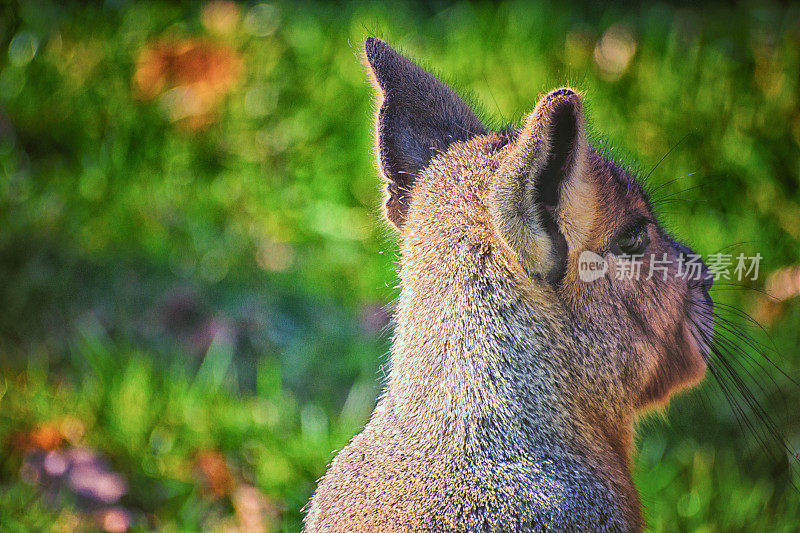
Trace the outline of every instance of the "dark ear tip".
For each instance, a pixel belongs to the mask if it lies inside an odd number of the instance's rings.
[[[371,36],[366,39],[364,47],[366,57],[371,64],[374,64],[380,54],[391,48],[379,38]]]
[[[557,104],[569,102],[574,104],[577,106],[581,106],[582,100],[580,93],[568,87],[564,87],[552,91],[543,98],[543,102],[548,103]]]
[[[528,119],[529,124],[541,121],[544,117],[556,115],[561,116],[562,113],[568,110],[578,119],[582,115],[583,103],[582,98],[579,92],[568,87],[564,87],[552,91],[540,99],[535,109]]]
[[[573,89],[566,87],[556,89],[549,93],[549,97],[558,97],[565,96],[563,97],[574,96],[578,96],[577,92]]]

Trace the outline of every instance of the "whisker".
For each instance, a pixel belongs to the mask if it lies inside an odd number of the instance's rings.
[[[692,204],[697,203],[710,203],[706,200],[698,199],[673,198],[672,198],[667,198],[659,200],[653,201],[652,200],[651,205],[656,206],[660,206],[671,203],[678,202],[683,202]]]
[[[749,379],[755,382],[764,395],[769,396],[761,383],[743,363],[745,358],[770,377],[773,383],[777,384],[762,365],[748,352],[749,348],[767,360],[783,374],[787,375],[764,355],[763,351],[770,348],[764,346],[743,331],[737,330],[734,322],[695,303],[702,317],[709,318],[713,315],[715,319],[716,331],[712,338],[692,320],[692,325],[702,341],[710,347],[707,358],[709,371],[715,379],[740,426],[746,426],[748,430],[756,439],[761,447],[774,462],[779,463],[780,459],[775,454],[775,444],[784,454],[795,461],[788,460],[789,482],[796,491],[800,491],[790,474],[800,470],[800,455],[793,449],[771,417],[733,366],[734,362],[742,368]],[[747,406],[754,419],[750,417],[744,409],[743,404]],[[735,340],[744,345],[737,344]],[[793,379],[787,376],[794,383]]]
[[[777,354],[777,350],[772,339],[763,327],[751,317],[750,318],[760,329],[766,333],[772,344],[772,347],[767,346],[741,331],[737,331],[736,333],[741,339],[746,341],[751,347],[773,367],[792,383],[800,388],[800,382],[789,375],[776,363],[758,348],[759,347]],[[734,325],[730,320],[715,313],[715,317],[723,321],[732,328]]]
[[[738,246],[746,244],[752,244],[760,242],[758,241],[740,241],[742,242],[737,242],[720,248],[714,252],[712,253],[720,253],[725,250]]]
[[[700,184],[677,191],[668,194],[659,198],[653,199],[652,198],[651,203],[655,202],[659,202],[667,199],[674,198],[687,192],[694,190],[703,188],[708,186],[715,180],[712,179]]]
[[[756,287],[729,282],[723,282],[715,281],[709,291],[722,292],[736,290],[750,290],[761,294],[767,297],[774,302],[780,301],[769,293]]]
[[[680,140],[667,150],[667,152],[660,158],[649,172],[644,176],[643,181],[646,182],[649,178],[655,171],[662,162],[681,144],[688,138],[689,134],[690,133],[686,133]],[[695,173],[691,173],[669,181],[661,185],[652,191],[651,190],[651,194],[656,192],[665,186],[678,180],[693,174]]]

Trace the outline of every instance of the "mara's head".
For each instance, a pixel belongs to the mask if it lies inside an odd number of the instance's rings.
[[[411,313],[434,307],[432,299],[451,306],[453,291],[465,290],[469,283],[492,288],[484,297],[478,292],[460,296],[481,313],[481,306],[493,306],[496,313],[519,312],[525,316],[512,319],[547,332],[550,356],[579,361],[582,385],[596,380],[595,394],[613,394],[613,402],[637,410],[665,401],[671,393],[698,382],[705,374],[707,353],[711,342],[713,304],[709,296],[708,271],[693,251],[669,234],[658,222],[644,189],[630,172],[603,157],[587,143],[582,96],[572,89],[558,89],[541,98],[518,130],[488,131],[466,103],[440,81],[374,37],[366,41],[366,56],[378,94],[377,135],[378,165],[387,181],[386,216],[400,233],[403,289],[410,293],[406,303]],[[516,302],[505,309],[498,298]],[[515,325],[510,334],[521,335]]]

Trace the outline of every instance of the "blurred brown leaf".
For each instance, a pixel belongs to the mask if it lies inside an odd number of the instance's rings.
[[[768,276],[765,287],[767,294],[774,299],[782,301],[800,295],[800,266],[789,266],[777,270]]]
[[[225,45],[217,44],[201,39],[162,40],[144,47],[139,53],[133,78],[134,92],[136,97],[144,100],[153,99],[159,96],[171,120],[178,122],[190,129],[201,129],[215,120],[217,108],[223,99],[237,83],[242,71],[242,61],[238,52]]]
[[[46,451],[55,450],[61,446],[65,439],[60,427],[60,423],[47,423],[40,426],[30,433],[30,441],[32,446]]]
[[[754,298],[754,302],[751,306],[751,315],[753,319],[763,326],[768,327],[773,325],[784,313],[784,302],[774,300],[764,295],[758,295]]]
[[[30,431],[20,431],[13,434],[10,440],[10,444],[12,448],[18,451],[25,451],[35,449],[46,451],[58,449],[63,444],[65,437],[61,431],[60,424],[56,422],[47,422]]]
[[[768,276],[765,285],[765,294],[757,295],[752,306],[752,314],[754,319],[763,325],[770,326],[776,322],[783,314],[786,306],[785,301],[800,295],[800,266],[795,265],[777,269]]]
[[[217,451],[210,450],[199,453],[195,460],[195,465],[201,476],[204,488],[215,497],[222,497],[228,495],[232,490],[234,485],[234,481],[226,460],[223,454]]]

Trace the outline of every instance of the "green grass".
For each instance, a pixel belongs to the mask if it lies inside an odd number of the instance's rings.
[[[373,163],[372,96],[359,56],[364,37],[375,33],[430,66],[480,105],[482,116],[493,125],[517,123],[544,91],[567,84],[585,91],[592,137],[601,151],[641,174],[659,198],[679,198],[658,205],[666,226],[704,254],[722,249],[763,254],[759,291],[770,273],[800,263],[800,11],[776,6],[708,7],[701,11],[658,6],[628,9],[564,4],[438,4],[434,7],[353,3],[345,7],[243,4],[231,29],[215,33],[202,4],[120,2],[65,8],[49,2],[21,2],[0,8],[0,399],[0,530],[96,528],[80,502],[63,493],[55,502],[22,478],[23,453],[13,439],[41,425],[82,427],[66,444],[96,450],[129,482],[122,501],[137,528],[168,530],[221,529],[239,520],[235,494],[210,495],[197,468],[197,455],[210,450],[223,454],[235,486],[254,486],[263,494],[267,527],[297,531],[303,507],[330,459],[365,422],[380,387],[389,343],[379,308],[396,297],[396,243],[380,215],[381,189]],[[742,426],[710,378],[702,387],[675,400],[668,411],[641,423],[635,475],[653,531],[794,531],[800,521],[800,497],[785,475],[791,460]],[[240,53],[243,71],[235,88],[221,100],[208,127],[193,130],[175,119],[168,95],[147,101],[135,96],[133,77],[140,48],[161,38],[184,39],[200,36]],[[789,376],[800,376],[800,306],[791,299],[766,316],[758,291],[719,291],[715,298],[767,317],[766,332],[774,345],[773,359]],[[750,385],[795,449],[800,445],[799,390],[766,363],[767,375],[749,367],[759,383]],[[633,54],[626,65],[595,51],[601,41],[612,47],[614,35]]]

